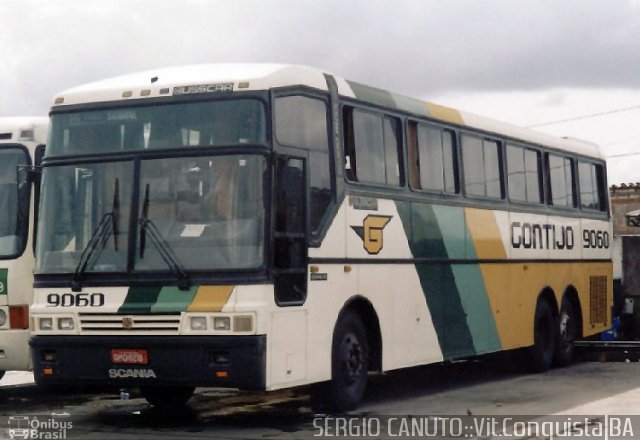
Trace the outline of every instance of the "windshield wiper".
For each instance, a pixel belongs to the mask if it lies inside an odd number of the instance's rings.
[[[92,257],[96,250],[100,250],[95,254],[94,263],[98,259],[107,242],[110,235],[114,236],[114,247],[117,252],[118,248],[118,242],[120,214],[119,191],[119,182],[116,177],[115,183],[114,198],[111,212],[105,213],[92,234],[89,241],[83,250],[71,280],[71,287],[72,291],[77,292],[82,290],[82,279]]]
[[[139,219],[140,237],[140,259],[144,258],[146,245],[147,235],[164,262],[174,274],[177,279],[177,285],[180,290],[190,290],[190,280],[183,266],[169,244],[163,236],[153,221],[148,218],[150,185],[148,183],[145,188],[145,195],[143,203],[141,219]]]

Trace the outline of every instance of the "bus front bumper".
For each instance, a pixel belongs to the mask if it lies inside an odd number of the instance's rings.
[[[30,339],[35,381],[40,385],[91,385],[120,387],[125,386],[191,386],[240,388],[245,389],[265,389],[266,365],[266,335],[253,335],[246,336],[35,336]]]

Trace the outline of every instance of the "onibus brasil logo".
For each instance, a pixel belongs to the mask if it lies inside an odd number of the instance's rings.
[[[11,440],[18,439],[58,440],[63,440],[67,438],[67,432],[72,429],[72,422],[68,420],[62,420],[51,417],[43,418],[45,417],[25,416],[12,416],[8,418],[8,426],[9,436]]]

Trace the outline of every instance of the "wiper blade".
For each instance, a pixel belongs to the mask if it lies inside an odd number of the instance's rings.
[[[148,219],[149,199],[150,188],[148,183],[145,189],[145,196],[142,209],[142,214],[139,220],[140,234],[140,259],[144,258],[147,235],[150,240],[165,263],[177,278],[177,285],[180,290],[189,290],[190,286],[190,281],[186,271],[171,247],[152,220]]]
[[[113,213],[105,213],[92,235],[89,241],[85,247],[80,257],[73,276],[72,275],[71,287],[72,291],[76,292],[82,289],[81,281],[90,260],[96,249],[101,249],[96,256],[98,257],[105,246],[108,238],[113,230]]]
[[[105,247],[109,236],[113,233],[114,241],[114,247],[117,252],[118,248],[118,242],[120,214],[119,191],[119,182],[116,178],[112,212],[105,213],[92,234],[89,241],[83,250],[71,280],[71,290],[75,292],[82,290],[82,278],[87,268],[93,255],[96,262],[102,251]],[[94,255],[97,249],[100,250]]]

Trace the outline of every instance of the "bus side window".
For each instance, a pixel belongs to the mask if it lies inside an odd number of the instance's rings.
[[[327,105],[324,100],[303,96],[293,95],[276,98],[275,105],[276,138],[281,145],[303,148],[307,150],[310,164],[308,169],[310,186],[309,211],[309,217],[311,232],[317,232],[328,209],[333,199],[333,193],[329,142],[327,129],[328,125]]]
[[[580,191],[580,205],[582,209],[604,211],[606,208],[606,197],[604,189],[604,178],[602,165],[587,162],[579,161],[578,168]]]
[[[574,192],[574,174],[573,170],[572,159],[565,157],[552,154],[547,154],[547,162],[549,181],[549,187],[550,195],[549,199],[552,205],[564,208],[574,208],[576,205],[576,198]]]
[[[352,181],[393,186],[398,186],[402,185],[400,173],[400,124],[397,118],[363,110],[346,107],[344,111],[345,147],[345,165],[347,178]]]
[[[504,196],[504,190],[502,185],[501,170],[501,143],[495,140],[487,139],[475,136],[464,134],[461,139],[465,193],[468,195],[496,199],[502,199]]]
[[[454,194],[458,192],[456,173],[454,131],[419,123],[410,122],[408,131],[410,184],[412,189]]]

